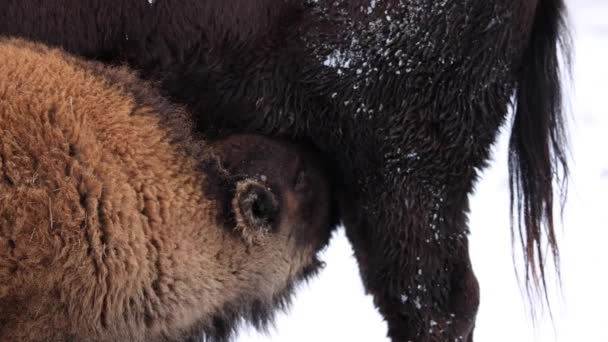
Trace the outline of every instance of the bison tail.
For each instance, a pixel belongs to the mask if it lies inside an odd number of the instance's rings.
[[[559,185],[561,200],[565,198],[568,173],[566,150],[566,140],[562,102],[560,65],[569,66],[569,46],[564,17],[565,11],[563,0],[538,0],[529,42],[524,54],[517,78],[515,112],[509,146],[509,171],[511,200],[512,234],[518,231],[525,259],[525,282],[528,295],[533,298],[532,293],[541,294],[548,300],[544,266],[548,257],[544,251],[548,244],[559,279],[559,252],[554,231],[553,208],[554,203],[553,184]]]

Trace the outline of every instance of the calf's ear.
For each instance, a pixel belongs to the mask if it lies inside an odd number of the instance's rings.
[[[264,236],[276,229],[278,224],[280,207],[277,197],[268,186],[255,179],[245,179],[237,183],[234,197],[232,203],[236,221],[236,225],[235,229],[239,231],[242,236],[247,243],[252,244],[259,243]]]

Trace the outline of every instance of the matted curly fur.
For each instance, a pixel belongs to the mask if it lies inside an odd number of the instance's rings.
[[[242,318],[259,327],[267,323],[274,309],[284,306],[294,283],[315,272],[320,265],[315,255],[330,237],[329,188],[319,163],[310,151],[301,146],[257,136],[234,136],[208,145],[191,137],[188,115],[158,97],[125,68],[108,68],[71,57],[63,52],[17,40],[0,40],[0,231],[0,341],[170,341],[191,339],[226,340]]]

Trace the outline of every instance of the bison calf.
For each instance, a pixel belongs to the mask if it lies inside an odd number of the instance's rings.
[[[315,272],[321,264],[315,255],[328,242],[331,227],[328,186],[320,165],[311,152],[301,146],[257,136],[236,135],[210,144],[192,137],[189,115],[170,105],[124,68],[108,68],[72,57],[62,52],[16,40],[0,40],[0,155],[0,341],[170,341],[196,338],[225,341],[242,318],[262,327],[271,317],[272,309],[285,305],[294,283]]]

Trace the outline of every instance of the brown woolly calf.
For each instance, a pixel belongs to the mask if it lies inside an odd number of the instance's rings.
[[[80,60],[62,52],[16,40],[0,40],[0,231],[0,341],[167,341],[195,339],[226,340],[242,318],[262,327],[270,319],[272,310],[285,304],[294,283],[315,272],[320,264],[315,255],[327,242],[330,233],[329,190],[319,163],[305,147],[257,136],[235,136],[209,144],[192,137],[188,114],[170,105],[125,68],[111,68]]]

